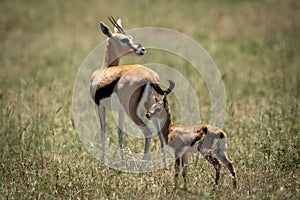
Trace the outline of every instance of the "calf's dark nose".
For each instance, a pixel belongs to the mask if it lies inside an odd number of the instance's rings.
[[[150,113],[146,113],[145,116],[146,114],[147,119],[150,119],[151,117]]]

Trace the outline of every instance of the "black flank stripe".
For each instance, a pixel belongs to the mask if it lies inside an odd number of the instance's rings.
[[[100,100],[101,100],[105,98],[110,97],[113,92],[115,87],[119,80],[120,79],[117,79],[115,80],[109,84],[102,88],[100,88],[96,91],[95,96],[95,102],[98,106],[100,102]]]
[[[200,137],[196,137],[192,142],[190,145],[190,146],[194,146],[195,143],[200,140]]]

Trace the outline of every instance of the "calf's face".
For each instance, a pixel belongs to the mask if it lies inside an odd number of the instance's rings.
[[[146,113],[146,117],[150,120],[161,120],[165,118],[166,116],[166,112],[162,101],[161,101],[154,103]]]

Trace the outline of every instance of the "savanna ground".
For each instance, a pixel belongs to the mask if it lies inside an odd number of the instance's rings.
[[[134,199],[300,199],[300,171],[299,99],[300,77],[299,58],[300,2],[296,0],[279,1],[275,0],[255,1],[219,0],[207,1],[78,1],[40,1],[2,0],[0,4],[1,42],[0,65],[0,103],[1,107],[0,134],[0,199]],[[151,26],[169,28],[185,33],[203,45],[215,62],[223,76],[227,97],[227,110],[224,128],[228,134],[229,141],[228,154],[233,161],[237,171],[238,181],[237,189],[233,189],[228,171],[223,168],[220,185],[215,188],[213,182],[214,170],[206,161],[197,161],[196,156],[190,156],[190,162],[188,190],[180,189],[173,193],[173,167],[147,173],[136,174],[126,173],[101,166],[98,160],[91,156],[82,144],[72,123],[72,90],[77,70],[84,59],[97,44],[105,39],[98,27],[99,20],[107,21],[109,15],[123,18],[123,23],[126,29]],[[143,58],[126,58],[122,63],[159,61],[177,69],[183,74],[189,77],[201,104],[201,113],[208,113],[201,121],[209,123],[210,103],[207,89],[199,77],[194,77],[186,63],[152,53],[150,49]],[[152,149],[160,143],[154,138],[152,144]],[[116,132],[115,127],[109,126],[108,132]],[[127,147],[133,144],[127,143]]]

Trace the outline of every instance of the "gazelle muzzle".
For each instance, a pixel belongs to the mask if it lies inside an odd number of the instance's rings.
[[[146,52],[145,48],[140,44],[137,44],[133,46],[133,50],[136,55],[143,56]]]

